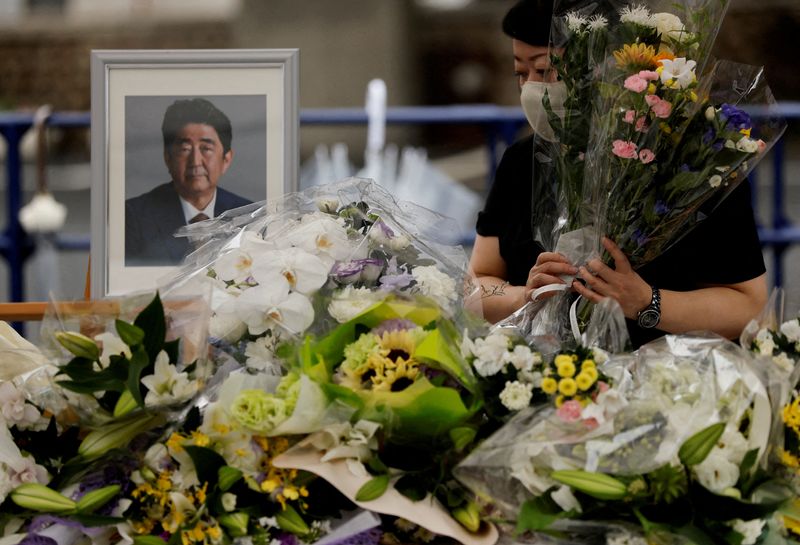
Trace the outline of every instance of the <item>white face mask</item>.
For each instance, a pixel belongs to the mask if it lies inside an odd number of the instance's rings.
[[[563,120],[564,116],[564,104],[567,93],[566,85],[562,82],[539,82],[527,81],[522,86],[520,98],[522,108],[528,121],[535,133],[545,140],[552,142],[557,140],[550,125],[547,114],[542,103],[546,91],[549,98],[553,112]]]

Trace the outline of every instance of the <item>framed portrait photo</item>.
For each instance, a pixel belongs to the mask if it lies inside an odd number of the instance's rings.
[[[92,140],[91,297],[100,298],[156,288],[158,281],[171,273],[192,250],[187,239],[172,236],[178,228],[251,203],[278,198],[297,189],[298,161],[298,49],[276,50],[100,50],[91,52],[91,132]]]

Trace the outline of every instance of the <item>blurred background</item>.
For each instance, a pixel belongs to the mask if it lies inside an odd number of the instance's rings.
[[[93,49],[300,48],[300,109],[363,108],[368,82],[376,77],[385,80],[389,107],[479,104],[519,107],[518,92],[513,72],[510,41],[500,30],[500,20],[514,1],[508,0],[0,0],[0,110],[33,110],[46,103],[55,111],[88,111],[90,107],[89,52]],[[716,44],[716,56],[746,63],[763,65],[777,101],[800,101],[800,72],[794,69],[800,26],[799,0],[733,0]],[[468,202],[481,204],[491,178],[494,157],[502,153],[503,141],[480,124],[415,123],[388,126],[385,142],[425,149],[431,168],[459,186]],[[90,232],[89,128],[50,128],[48,132],[47,176],[50,188],[69,211],[62,233],[80,238]],[[775,167],[770,159],[764,160],[755,176],[757,219],[768,227],[776,220],[800,223],[800,134],[795,120],[790,120],[778,166],[783,182],[777,210],[775,206]],[[78,246],[46,257],[36,253],[26,261],[23,292],[25,300],[44,300],[51,289],[61,298],[82,298],[89,251]],[[307,182],[318,146],[344,143],[353,168],[363,167],[367,134],[366,125],[320,124],[301,124],[300,156]],[[774,251],[781,253],[783,284],[789,289],[787,312],[800,311],[800,244],[767,244],[764,249],[771,275],[775,272]],[[22,145],[22,204],[29,201],[36,186],[36,143],[31,130]],[[11,300],[6,262],[0,259],[0,301]],[[8,223],[5,193],[0,197],[0,228]],[[469,209],[461,222],[472,226],[476,210]],[[4,140],[0,137],[0,160],[5,161]],[[471,233],[465,233],[464,242],[468,246]]]

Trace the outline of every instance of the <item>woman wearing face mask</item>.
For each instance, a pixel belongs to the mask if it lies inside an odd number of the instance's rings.
[[[638,346],[665,333],[679,333],[697,330],[710,330],[729,338],[737,337],[746,323],[762,309],[767,297],[765,269],[750,202],[749,184],[742,182],[710,216],[665,253],[640,269],[633,271],[625,257],[612,241],[604,240],[603,245],[614,259],[614,267],[606,267],[596,259],[577,269],[562,255],[550,251],[552,225],[548,223],[548,204],[555,198],[557,181],[548,174],[548,154],[541,151],[554,137],[540,102],[546,91],[556,113],[567,92],[549,68],[548,44],[553,0],[520,0],[505,16],[502,26],[504,33],[511,37],[515,73],[521,93],[521,105],[535,134],[522,139],[507,149],[497,169],[494,182],[476,227],[477,234],[470,264],[481,285],[484,316],[492,322],[505,318],[523,306],[537,288],[551,284],[562,284],[561,275],[578,275],[584,282],[574,281],[570,288],[595,303],[608,296],[616,299],[624,311],[633,344]]]

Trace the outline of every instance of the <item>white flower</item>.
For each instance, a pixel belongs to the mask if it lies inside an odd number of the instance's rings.
[[[598,394],[595,403],[590,403],[581,410],[581,420],[587,420],[594,419],[598,424],[602,424],[611,419],[625,407],[629,404],[622,394],[615,388],[611,388]]]
[[[18,426],[23,429],[29,427],[37,422],[41,416],[37,408],[31,404],[27,403],[25,396],[10,382],[4,382],[0,384],[0,414],[5,423],[0,420],[0,426]]]
[[[270,374],[281,375],[281,367],[275,360],[275,349],[280,337],[278,333],[268,331],[265,335],[252,342],[247,343],[245,350],[246,362],[246,367],[260,371],[266,371]]]
[[[777,355],[773,356],[772,361],[781,369],[787,372],[791,372],[794,367],[794,360],[788,356],[785,352],[781,352]]]
[[[469,331],[465,327],[462,337],[462,341],[460,347],[460,351],[461,355],[465,358],[469,358],[474,355],[475,344],[469,337]]]
[[[743,540],[741,541],[741,545],[751,545],[755,544],[761,534],[766,523],[766,520],[762,519],[756,519],[745,521],[741,519],[734,519],[732,522],[732,526],[734,530],[743,536]]]
[[[796,342],[800,341],[800,319],[794,319],[784,323],[780,326],[780,330],[787,338],[791,342]]]
[[[509,338],[503,334],[496,333],[490,335],[485,338],[479,338],[475,340],[473,352],[476,357],[473,365],[477,373],[482,377],[492,376],[499,372],[504,366],[506,362],[505,359],[509,345]]]
[[[252,274],[255,280],[261,285],[273,281],[276,276],[284,276],[292,290],[308,295],[318,290],[327,280],[330,267],[318,257],[298,248],[290,248],[271,252],[255,262],[252,267]]]
[[[291,333],[301,333],[313,323],[314,315],[314,310],[309,300],[305,295],[290,291],[289,283],[283,276],[277,276],[273,282],[250,288],[244,295],[237,298],[235,302],[236,313],[241,320],[247,324],[249,332],[254,335],[260,335],[269,329],[281,327]]]
[[[695,73],[696,63],[694,60],[687,60],[684,56],[673,60],[665,59],[661,61],[663,69],[660,76],[661,82],[667,87],[684,89],[696,81],[696,77]]]
[[[606,545],[648,545],[648,541],[641,536],[630,532],[620,531],[616,531],[616,532],[608,534],[606,538]]]
[[[32,483],[47,484],[49,481],[49,476],[47,471],[44,467],[37,464],[32,456],[23,456],[19,464],[18,469],[9,468],[9,481],[14,489],[24,483]]]
[[[685,39],[686,29],[680,18],[673,14],[666,12],[660,12],[652,15],[650,19],[650,26],[654,27],[663,38],[670,38],[677,41],[681,41]]]
[[[757,141],[750,138],[744,135],[736,144],[736,150],[747,153],[756,153],[759,147]]]
[[[713,121],[716,117],[716,111],[714,107],[712,106],[708,106],[705,111],[705,117],[707,121]]]
[[[524,384],[518,381],[507,381],[503,390],[499,396],[501,403],[508,409],[512,411],[518,411],[528,406],[532,397],[533,384]]]
[[[220,255],[214,263],[212,268],[216,278],[224,282],[231,282],[236,285],[245,283],[251,278],[251,268],[253,263],[253,259],[250,253],[237,248]]]
[[[722,493],[725,489],[730,488],[735,486],[739,478],[739,467],[727,459],[721,454],[717,452],[711,452],[704,461],[693,468],[698,481],[707,489],[718,494]]]
[[[603,16],[598,14],[593,16],[589,21],[587,26],[589,30],[593,32],[604,29],[608,26],[608,20]]]
[[[712,453],[717,452],[734,464],[739,465],[743,459],[749,448],[747,440],[742,433],[732,426],[727,426],[723,434],[718,441],[716,445],[712,450]]]
[[[20,209],[19,214],[19,220],[27,232],[31,233],[38,232],[54,232],[59,230],[63,227],[67,213],[67,207],[56,201],[51,193],[37,193],[33,198],[30,203]]]
[[[595,347],[592,349],[594,361],[598,366],[606,362],[609,358],[608,353],[600,348]]]
[[[575,497],[570,488],[570,487],[563,485],[551,493],[551,498],[563,511],[567,512],[573,510],[577,511],[579,514],[582,510],[579,502]]]
[[[380,295],[364,287],[360,288],[356,288],[348,286],[334,293],[330,302],[327,308],[329,314],[339,323],[345,323],[363,312],[379,300]]]
[[[719,187],[720,186],[722,181],[722,177],[719,175],[715,174],[710,177],[708,181],[710,187],[715,188]]]
[[[620,12],[620,21],[623,23],[630,23],[637,24],[641,26],[651,26],[652,23],[650,11],[644,6],[640,5],[635,5],[633,6],[625,6]]]
[[[227,512],[234,511],[236,508],[237,498],[234,494],[230,493],[224,493],[221,497],[221,501],[223,509]]]
[[[360,258],[362,255],[353,255],[358,241],[350,241],[343,220],[334,218],[321,212],[312,214],[303,216],[299,223],[283,235],[291,245],[301,248],[325,261],[329,269],[335,261],[343,261]]]
[[[716,170],[722,173],[724,173],[730,170],[730,166],[726,165],[722,166],[715,167]]]
[[[149,390],[145,399],[145,406],[150,407],[185,401],[194,395],[198,389],[197,381],[189,381],[187,372],[178,372],[175,366],[169,363],[169,357],[163,349],[157,356],[154,366],[154,374],[141,379],[142,384]]]
[[[569,30],[575,33],[579,33],[583,31],[585,26],[588,24],[588,19],[580,15],[576,12],[568,12],[566,15],[566,20]]]
[[[755,340],[760,355],[772,355],[776,347],[771,333],[767,328],[759,330],[757,334]]]
[[[441,305],[446,306],[457,299],[457,285],[455,280],[440,270],[439,271],[435,265],[415,267],[412,271],[412,275],[416,281],[419,292],[434,299]]]
[[[404,235],[395,233],[381,222],[376,222],[370,229],[367,234],[368,238],[375,243],[386,246],[395,251],[400,251],[409,246],[410,242],[409,238]]]
[[[729,139],[727,139],[724,144],[724,147],[730,149],[736,149],[736,144],[733,140]]]
[[[95,336],[93,339],[102,343],[102,352],[100,358],[100,364],[104,369],[109,365],[111,355],[122,355],[129,359],[133,356],[129,346],[125,343],[116,335],[110,332],[105,332]]]
[[[156,443],[149,448],[145,454],[144,459],[144,464],[154,472],[159,473],[165,469],[170,465],[171,461],[167,448],[163,443]]]
[[[331,214],[335,213],[339,207],[339,202],[337,199],[327,198],[322,198],[316,201],[317,208],[322,212],[326,213]]]
[[[518,345],[514,347],[513,352],[508,352],[505,359],[515,367],[519,371],[528,371],[532,370],[533,366],[541,363],[542,359],[538,352],[533,352],[527,345]]]
[[[316,448],[326,452],[320,460],[324,462],[335,459],[352,459],[363,461],[369,458],[373,450],[378,449],[378,441],[375,435],[381,424],[366,420],[360,420],[353,425],[348,422],[341,422],[327,426],[324,430],[316,433],[309,437],[308,442]]]
[[[239,340],[247,331],[247,325],[233,313],[229,312],[217,312],[210,318],[209,325],[209,336],[229,343],[233,343]]]

